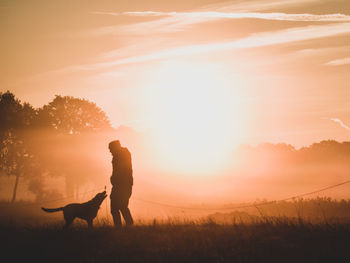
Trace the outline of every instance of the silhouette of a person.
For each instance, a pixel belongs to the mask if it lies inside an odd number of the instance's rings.
[[[124,147],[122,147],[118,139],[109,143],[109,149],[113,157],[112,162],[113,170],[111,178],[110,176],[110,181],[112,185],[112,189],[110,197],[111,199],[111,212],[113,219],[115,227],[121,227],[122,225],[120,211],[125,221],[126,225],[133,225],[133,219],[130,212],[128,206],[130,197],[132,193],[133,180],[131,155],[128,149]]]

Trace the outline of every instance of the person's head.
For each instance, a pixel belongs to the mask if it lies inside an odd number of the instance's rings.
[[[118,140],[113,140],[115,141],[111,141],[109,144],[109,149],[112,155],[116,155],[119,150],[120,150],[121,146],[120,141]]]

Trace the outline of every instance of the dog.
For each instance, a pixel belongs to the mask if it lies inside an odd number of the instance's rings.
[[[96,194],[96,196],[89,201],[84,203],[75,203],[69,204],[63,207],[57,208],[42,208],[43,211],[50,213],[54,212],[63,211],[63,215],[65,220],[65,224],[64,229],[68,228],[71,225],[75,218],[79,218],[87,221],[88,227],[91,228],[93,227],[93,221],[96,216],[101,205],[104,200],[107,196],[106,191]]]

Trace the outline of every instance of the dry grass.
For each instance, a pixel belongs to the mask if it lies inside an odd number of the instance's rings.
[[[61,213],[50,220],[41,213],[37,214],[40,208],[20,203],[14,206],[7,204],[0,205],[2,212],[0,216],[1,262],[131,262],[265,262],[343,262],[350,257],[350,222],[343,221],[325,221],[311,222],[301,218],[273,217],[269,216],[253,217],[250,221],[245,223],[239,220],[218,224],[214,219],[207,219],[195,221],[177,218],[166,220],[137,221],[135,226],[118,230],[113,228],[110,223],[101,218],[96,221],[96,228],[88,229],[84,223],[76,222],[72,228],[66,231],[62,230],[63,222]]]
[[[212,222],[175,224],[175,222],[158,224],[138,225],[128,228],[117,230],[110,226],[102,224],[91,230],[83,226],[76,226],[66,231],[62,231],[61,226],[56,224],[19,227],[15,225],[0,225],[0,231],[2,238],[2,257],[6,258],[6,262],[19,262],[24,260],[31,262],[341,262],[350,256],[350,224],[337,224],[333,225],[296,222],[283,219],[278,221],[264,221],[248,224],[219,225]]]

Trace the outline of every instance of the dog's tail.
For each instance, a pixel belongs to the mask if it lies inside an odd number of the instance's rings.
[[[49,213],[61,211],[63,210],[63,207],[57,208],[51,208],[53,209],[47,208],[42,208],[44,207],[40,208],[44,211]]]

